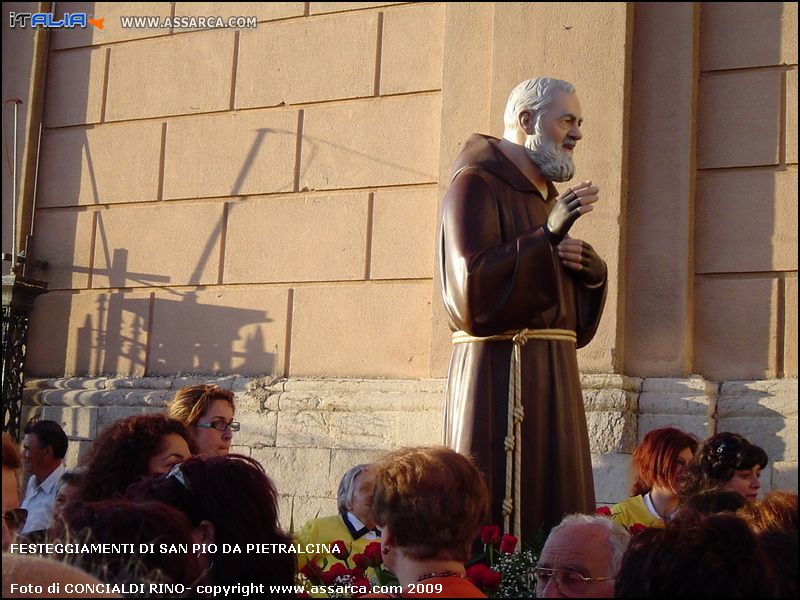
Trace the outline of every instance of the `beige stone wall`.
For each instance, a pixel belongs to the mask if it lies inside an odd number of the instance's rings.
[[[428,376],[430,314],[439,154],[444,6],[438,4],[356,3],[276,3],[263,8],[254,3],[198,7],[190,3],[79,3],[83,9],[106,17],[106,31],[54,31],[46,80],[47,98],[37,214],[36,252],[52,266],[35,274],[48,280],[51,291],[37,306],[30,334],[28,372],[35,375],[221,373],[419,378]],[[204,15],[257,15],[257,29],[198,31],[121,29],[120,15]]]
[[[594,245],[609,264],[610,288],[604,317],[595,340],[579,352],[599,502],[614,502],[625,496],[629,454],[648,429],[671,424],[704,436],[722,429],[740,430],[768,450],[773,461],[767,485],[797,488],[797,16],[795,3],[227,3],[72,3],[69,8],[106,16],[106,31],[58,31],[51,36],[47,73],[33,69],[33,87],[44,93],[44,132],[35,224],[37,254],[52,266],[34,274],[49,281],[51,291],[37,300],[30,333],[27,372],[50,383],[34,383],[28,401],[70,425],[84,447],[110,418],[159,408],[187,376],[218,375],[241,395],[246,417],[242,448],[274,470],[295,523],[331,508],[334,482],[349,464],[404,443],[438,443],[442,393],[450,349],[434,265],[436,211],[461,145],[474,130],[500,136],[506,95],[518,81],[537,74],[562,77],[576,83],[586,121],[576,155],[579,179],[591,178],[601,187],[602,201],[573,231]],[[212,15],[256,15],[257,29],[187,31],[120,28],[120,15]],[[293,476],[319,465],[326,484]]]
[[[666,375],[698,373],[712,380],[797,377],[797,5],[793,3],[704,3],[692,5],[637,5],[635,40],[631,153],[631,194],[628,217],[627,282],[648,282],[628,289],[625,372],[638,375]]]

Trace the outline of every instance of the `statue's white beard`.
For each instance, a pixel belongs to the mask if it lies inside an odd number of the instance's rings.
[[[569,181],[574,176],[575,166],[570,154],[552,141],[543,133],[537,132],[532,135],[526,136],[525,145],[528,156],[537,166],[545,178],[551,181],[558,182]]]

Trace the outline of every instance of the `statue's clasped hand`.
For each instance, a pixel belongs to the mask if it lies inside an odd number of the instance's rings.
[[[604,262],[589,244],[585,241],[567,236],[557,247],[558,254],[562,264],[566,268],[578,272],[582,280],[589,285],[595,285],[601,283],[606,277],[606,267]]]

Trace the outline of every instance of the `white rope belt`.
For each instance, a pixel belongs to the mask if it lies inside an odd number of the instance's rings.
[[[520,523],[521,465],[521,424],[524,418],[521,390],[521,348],[528,340],[548,340],[578,342],[575,331],[560,329],[523,329],[518,331],[483,337],[474,337],[463,331],[455,331],[452,336],[452,344],[476,342],[513,341],[513,350],[510,363],[509,378],[508,413],[508,426],[507,435],[504,441],[504,448],[507,455],[506,462],[506,490],[502,508],[504,523],[504,531],[518,537],[521,533]]]

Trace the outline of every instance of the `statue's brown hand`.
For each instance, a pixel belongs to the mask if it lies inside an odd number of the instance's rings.
[[[580,216],[593,210],[593,205],[599,198],[599,188],[592,185],[590,181],[586,181],[569,189],[558,198],[549,215],[547,222],[544,227],[545,233],[553,246],[557,246],[566,236],[570,228]]]
[[[601,283],[606,275],[606,267],[604,262],[588,243],[579,239],[567,236],[558,246],[558,254],[563,266],[568,269],[578,272],[581,279],[588,285],[595,285]]]

